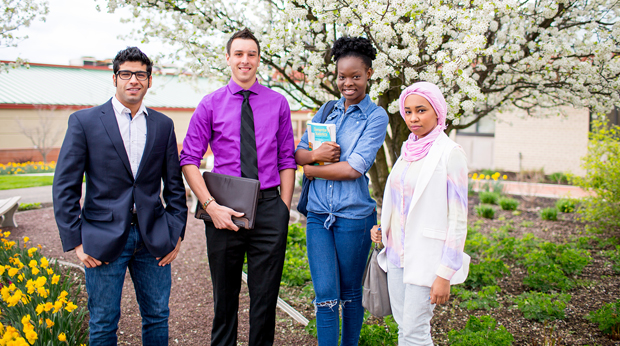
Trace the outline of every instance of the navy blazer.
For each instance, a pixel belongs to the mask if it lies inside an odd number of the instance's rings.
[[[184,185],[179,164],[178,151],[173,121],[161,113],[148,108],[146,143],[138,171],[134,179],[111,101],[103,105],[75,112],[69,118],[67,132],[60,151],[54,176],[53,189],[54,212],[64,251],[69,251],[82,244],[85,253],[100,261],[111,262],[119,257],[126,243],[132,218],[132,207],[135,202],[140,233],[147,249],[155,257],[163,257],[174,249],[180,237],[184,237],[187,218],[187,209]],[[85,173],[86,193],[82,208],[80,209],[82,182]],[[163,180],[163,190],[164,208],[160,196]]]

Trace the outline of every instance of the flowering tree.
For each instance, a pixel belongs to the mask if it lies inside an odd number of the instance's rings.
[[[17,42],[27,38],[27,36],[15,36],[15,31],[21,27],[28,27],[36,17],[46,15],[48,12],[47,2],[42,2],[38,0],[0,0],[0,47],[13,47],[17,46]],[[0,72],[4,71],[11,65],[0,63]],[[22,62],[19,58],[16,64],[12,64],[12,68],[18,66]],[[45,21],[45,17],[41,17],[41,20]]]
[[[392,163],[399,156],[401,143],[410,134],[398,112],[398,96],[403,88],[419,80],[434,82],[443,90],[448,104],[448,131],[465,128],[496,112],[518,107],[533,115],[545,108],[562,109],[558,106],[589,107],[595,112],[605,112],[620,101],[620,4],[615,0],[401,0],[269,0],[257,3],[253,1],[173,0],[108,0],[109,11],[123,5],[133,8],[134,16],[145,24],[136,34],[146,39],[156,38],[178,45],[174,58],[190,58],[189,69],[205,75],[225,75],[224,44],[230,33],[249,26],[262,42],[262,81],[270,87],[279,88],[304,107],[314,107],[340,95],[335,84],[335,65],[330,59],[330,48],[334,40],[343,35],[368,37],[380,52],[373,64],[375,71],[369,93],[374,101],[388,110],[390,125],[385,144]],[[370,173],[376,186],[375,197],[380,197],[388,172],[386,156],[381,150]]]

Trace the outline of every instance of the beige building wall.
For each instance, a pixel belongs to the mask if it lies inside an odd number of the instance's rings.
[[[42,159],[34,145],[26,135],[20,126],[20,122],[26,130],[40,133],[44,129],[48,129],[48,137],[56,139],[50,142],[53,148],[59,149],[66,133],[68,118],[76,109],[57,108],[53,110],[47,109],[0,109],[0,163],[31,160],[38,161]],[[174,121],[177,143],[181,146],[185,137],[193,111],[192,109],[161,110],[157,109],[168,116]],[[56,161],[59,150],[53,150],[48,154],[47,161]]]
[[[589,109],[565,109],[566,116],[529,117],[525,112],[519,111],[499,114],[496,121],[493,161],[493,169],[518,172],[520,170],[536,170],[543,169],[546,175],[556,172],[569,172],[580,175],[586,174],[580,166],[581,158],[587,154],[589,127]]]

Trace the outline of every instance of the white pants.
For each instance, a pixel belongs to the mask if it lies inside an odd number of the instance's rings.
[[[398,346],[432,346],[431,329],[430,322],[433,316],[433,312],[435,305],[430,303],[430,287],[426,287],[403,283],[403,269],[395,266],[388,260],[388,271],[387,275],[391,309],[392,309],[393,316],[399,327],[399,331]]]

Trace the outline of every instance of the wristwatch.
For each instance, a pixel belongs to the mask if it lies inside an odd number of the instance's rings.
[[[206,212],[207,207],[210,203],[215,201],[216,200],[212,197],[208,198],[203,204],[203,208]]]

